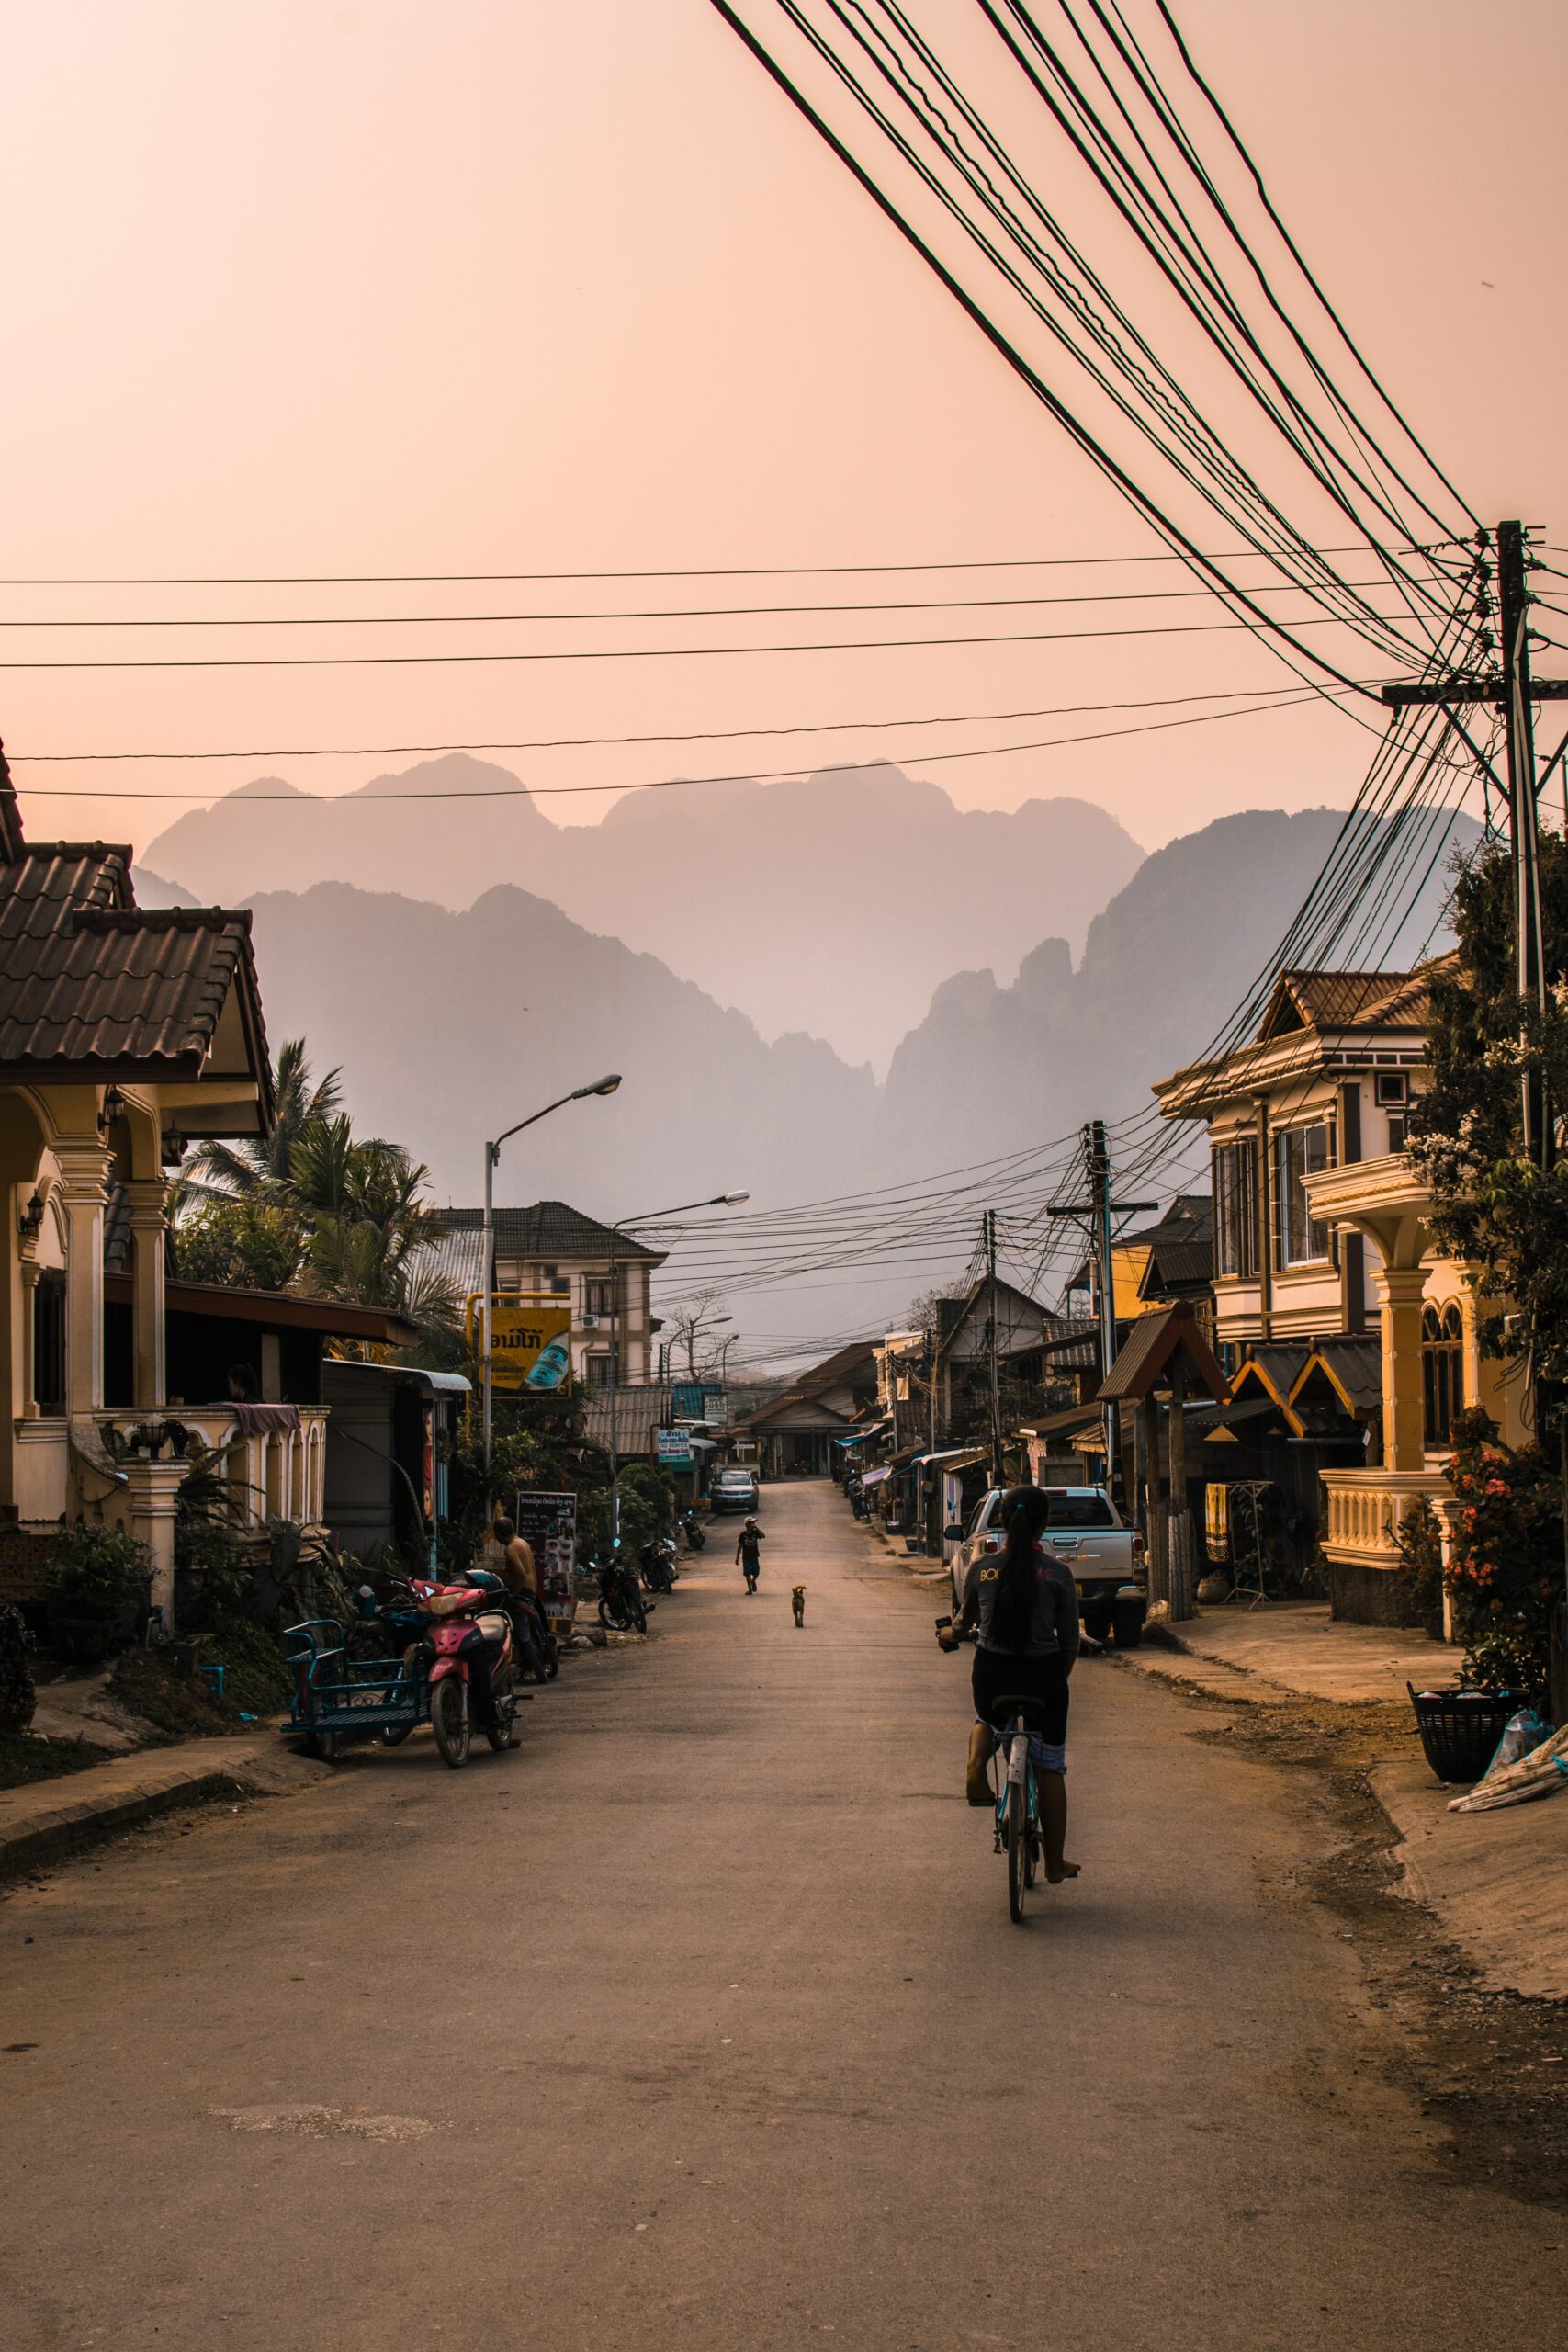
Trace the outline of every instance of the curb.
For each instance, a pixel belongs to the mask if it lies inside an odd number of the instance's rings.
[[[42,1864],[97,1844],[126,1829],[188,1804],[205,1802],[225,1795],[276,1792],[280,1787],[271,1752],[247,1741],[242,1753],[225,1758],[191,1756],[175,1764],[172,1757],[161,1773],[150,1768],[146,1784],[66,1798],[63,1790],[93,1779],[97,1770],[123,1779],[127,1759],[121,1758],[56,1783],[62,1793],[51,1803],[39,1802],[51,1784],[46,1782],[0,1794],[0,1883],[23,1876]],[[331,1767],[306,1768],[305,1783],[328,1774]]]

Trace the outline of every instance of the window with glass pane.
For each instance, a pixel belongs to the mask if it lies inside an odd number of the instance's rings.
[[[1247,1277],[1257,1273],[1257,1148],[1253,1139],[1246,1138],[1217,1148],[1213,1156],[1213,1180],[1217,1274]]]
[[[1310,1216],[1304,1180],[1331,1166],[1330,1132],[1326,1123],[1279,1131],[1275,1138],[1277,1189],[1277,1213],[1280,1265],[1285,1266],[1325,1261],[1330,1257],[1328,1229]]]

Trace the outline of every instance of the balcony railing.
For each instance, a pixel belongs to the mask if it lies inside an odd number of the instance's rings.
[[[1440,1472],[1393,1473],[1371,1468],[1359,1471],[1326,1471],[1323,1477],[1326,1503],[1322,1545],[1330,1561],[1393,1572],[1403,1565],[1395,1536],[1413,1503],[1426,1498],[1437,1514],[1446,1540],[1448,1514],[1454,1502],[1452,1488]]]
[[[99,1426],[113,1426],[122,1441],[129,1441],[139,1420],[165,1419],[178,1422],[191,1433],[186,1458],[189,1468],[211,1472],[227,1492],[229,1519],[239,1532],[256,1532],[271,1520],[291,1521],[305,1526],[321,1524],[324,1514],[326,1429],[330,1414],[326,1407],[299,1407],[298,1426],[241,1434],[232,1408],[227,1405],[191,1406],[181,1404],[162,1416],[137,1416],[125,1409],[97,1414]]]

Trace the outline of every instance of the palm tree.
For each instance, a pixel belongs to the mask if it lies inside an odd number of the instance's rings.
[[[426,1345],[446,1352],[457,1333],[459,1300],[453,1283],[430,1261],[429,1250],[446,1229],[425,1197],[429,1171],[402,1148],[379,1139],[355,1141],[347,1115],[310,1121],[297,1142],[290,1171],[292,1194],[312,1227],[302,1277],[305,1285],[319,1295],[394,1310],[420,1326]]]
[[[271,1137],[242,1140],[238,1145],[210,1139],[198,1147],[186,1166],[197,1182],[241,1198],[269,1197],[287,1202],[291,1195],[294,1153],[304,1133],[313,1123],[332,1120],[341,1113],[341,1069],[332,1069],[318,1083],[313,1080],[303,1037],[286,1041],[279,1049],[275,1069],[276,1120]]]

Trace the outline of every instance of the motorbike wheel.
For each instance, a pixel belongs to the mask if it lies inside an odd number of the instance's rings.
[[[464,1686],[457,1676],[449,1676],[434,1686],[431,1698],[431,1720],[436,1744],[444,1761],[452,1769],[459,1769],[468,1758],[471,1736]]]
[[[493,1752],[504,1752],[517,1744],[515,1730],[516,1700],[510,1678],[504,1688],[494,1692],[495,1719],[493,1724],[486,1724],[486,1737]]]
[[[633,1593],[628,1601],[631,1623],[639,1633],[647,1633],[648,1611],[639,1593]]]
[[[613,1604],[606,1598],[599,1601],[598,1611],[601,1626],[609,1630],[625,1631],[629,1629],[630,1622],[624,1606],[618,1603]]]

